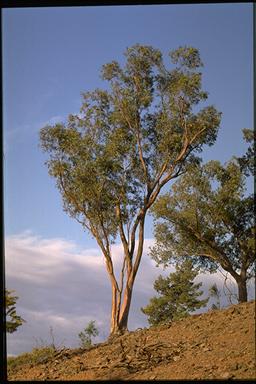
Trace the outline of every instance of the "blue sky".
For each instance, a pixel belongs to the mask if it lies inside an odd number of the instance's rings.
[[[214,104],[223,114],[219,135],[215,145],[205,149],[203,156],[204,160],[217,159],[224,162],[234,155],[241,155],[246,147],[242,139],[242,128],[253,128],[252,66],[252,4],[203,4],[89,7],[37,8],[3,9],[3,96],[4,130],[4,183],[5,205],[5,234],[7,239],[22,239],[19,246],[24,246],[24,236],[36,253],[34,239],[42,239],[37,242],[52,241],[52,247],[56,239],[62,239],[70,244],[74,242],[79,251],[96,248],[96,242],[80,226],[63,212],[61,199],[52,179],[48,175],[44,162],[46,158],[39,148],[39,130],[48,122],[64,121],[68,114],[79,112],[82,91],[92,90],[97,87],[105,86],[99,76],[102,65],[113,60],[123,62],[123,54],[126,48],[137,43],[150,45],[162,51],[167,65],[169,51],[183,45],[191,45],[199,49],[204,66],[203,73],[203,88],[209,92],[208,104]],[[13,272],[10,281],[16,288],[24,291],[25,283],[18,282],[18,277]],[[152,220],[148,219],[145,237],[152,240]],[[29,311],[29,303],[24,303],[23,309]]]

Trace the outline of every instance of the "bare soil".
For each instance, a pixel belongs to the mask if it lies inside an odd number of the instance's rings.
[[[137,330],[118,337],[110,341],[93,346],[89,350],[77,349],[63,349],[55,352],[53,357],[47,358],[36,364],[23,364],[9,369],[8,380],[22,380],[26,381],[39,380],[72,380],[179,380],[230,379],[251,380],[256,379],[255,356],[255,301],[231,306],[221,310],[212,310],[204,314],[194,315],[179,321],[160,326]]]

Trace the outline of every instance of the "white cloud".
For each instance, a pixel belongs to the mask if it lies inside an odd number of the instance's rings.
[[[111,288],[103,257],[99,249],[92,248],[81,249],[76,243],[59,238],[45,239],[35,235],[30,230],[20,234],[7,237],[5,241],[6,278],[7,289],[14,289],[19,297],[17,304],[17,312],[27,321],[16,332],[8,336],[8,354],[17,354],[31,350],[35,344],[35,339],[49,340],[49,328],[53,327],[57,342],[61,342],[64,338],[66,346],[77,347],[79,342],[78,334],[90,320],[95,320],[100,330],[99,340],[107,337],[109,332],[111,297]],[[147,326],[147,319],[139,309],[147,304],[150,298],[156,294],[153,288],[153,283],[160,274],[164,275],[173,272],[174,268],[170,267],[164,270],[155,267],[155,263],[147,255],[149,247],[153,245],[155,239],[145,239],[144,253],[134,286],[129,322],[129,330]],[[196,279],[203,282],[204,295],[208,296],[208,289],[213,283],[217,283],[219,290],[223,285],[223,275],[219,274],[202,274]],[[112,245],[113,259],[118,271],[120,268],[123,252],[121,244]]]
[[[8,289],[15,289],[19,299],[17,303],[17,311],[27,322],[13,334],[8,336],[8,352],[16,354],[32,349],[35,339],[49,339],[49,327],[51,326],[55,329],[61,339],[66,339],[68,345],[74,346],[78,344],[77,335],[90,320],[96,320],[101,332],[101,338],[107,337],[109,328],[111,297],[111,288],[103,257],[99,249],[81,249],[73,242],[58,238],[45,239],[35,235],[30,230],[20,234],[7,237],[5,241],[6,276],[7,285]],[[158,272],[152,265],[152,261],[144,255],[138,275],[134,295],[141,303],[141,296],[149,297],[153,290],[152,283]],[[120,269],[123,251],[121,244],[112,245],[113,260],[116,270]],[[145,239],[145,253],[154,240]],[[131,329],[136,324],[131,313]],[[146,317],[142,315],[142,322],[146,323]],[[134,317],[138,316],[135,312]]]

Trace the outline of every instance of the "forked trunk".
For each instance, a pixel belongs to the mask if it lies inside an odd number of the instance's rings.
[[[124,292],[122,303],[121,304],[121,300],[118,304],[115,299],[116,296],[112,296],[112,300],[111,323],[111,327],[110,336],[111,336],[124,333],[127,329],[128,325],[128,319],[130,307],[132,296],[132,291],[134,280],[133,280],[128,283]],[[112,289],[112,294],[113,292],[113,287]]]
[[[233,269],[229,268],[230,269],[226,269],[232,276],[235,280],[237,284],[238,292],[238,302],[241,303],[246,302],[248,301],[247,286],[247,272],[246,268],[241,268],[241,270],[240,274],[236,273]]]
[[[112,292],[112,301],[111,324],[111,329],[110,336],[117,334],[123,334],[127,329],[128,323],[128,319],[132,296],[132,292],[135,279],[140,263],[142,255],[143,250],[144,236],[144,222],[145,214],[141,219],[140,223],[139,232],[138,247],[134,264],[132,265],[131,261],[132,257],[127,248],[127,243],[124,239],[124,242],[123,242],[126,253],[124,257],[126,257],[127,264],[126,269],[126,285],[123,293],[123,270],[122,273],[122,277],[120,287],[115,285],[116,281],[113,277],[113,271],[111,276]]]

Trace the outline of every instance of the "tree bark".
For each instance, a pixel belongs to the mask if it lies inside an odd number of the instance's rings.
[[[128,282],[125,289],[122,302],[117,300],[117,293],[115,287],[112,286],[112,300],[111,319],[111,323],[110,336],[112,336],[116,334],[120,334],[124,333],[127,329],[128,323],[128,319],[131,301],[132,295],[132,291],[134,282],[134,278],[133,281]]]
[[[118,325],[116,316],[117,310],[117,291],[115,286],[112,281],[112,298],[111,315],[111,326],[110,333],[113,334],[117,331]]]
[[[128,250],[124,246],[125,253],[124,257],[125,257],[127,261],[126,278],[126,284],[123,296],[121,298],[122,290],[116,291],[112,281],[112,307],[111,327],[111,331],[110,336],[117,334],[122,334],[127,330],[128,324],[128,319],[130,308],[132,296],[133,287],[135,279],[140,263],[143,251],[144,237],[144,225],[145,215],[140,218],[139,237],[138,247],[134,264],[131,263],[130,254],[128,254]],[[116,299],[118,295],[119,299]],[[115,291],[115,296],[113,293]]]
[[[247,279],[241,278],[237,281],[238,289],[238,299],[239,303],[246,302],[248,301],[247,289],[246,280]]]
[[[118,327],[119,325],[119,331],[122,333],[126,331],[128,326],[128,319],[131,301],[132,295],[133,282],[131,286],[129,286],[127,285],[125,290],[123,300],[122,307],[120,315],[119,322]]]

